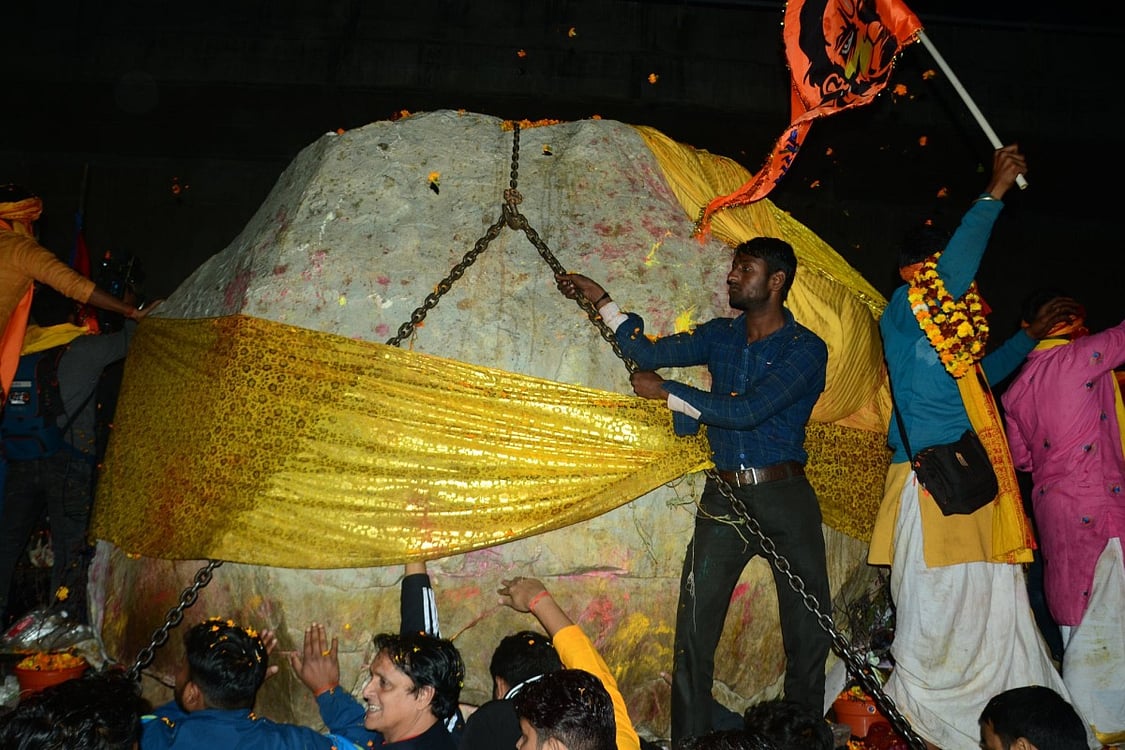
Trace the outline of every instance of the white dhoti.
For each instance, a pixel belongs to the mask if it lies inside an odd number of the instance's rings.
[[[896,627],[892,653],[896,663],[885,690],[920,735],[943,750],[978,750],[979,742],[978,717],[990,697],[1011,688],[1033,685],[1048,686],[1070,700],[1063,680],[1053,665],[1030,609],[1023,568],[1019,565],[977,562],[930,568],[924,562],[922,529],[917,484],[912,474],[904,486],[896,526],[890,591],[896,607]]]
[[[1087,607],[1080,624],[1070,628],[1063,661],[1063,676],[1074,706],[1092,725],[1100,741],[1107,744],[1125,741],[1125,565],[1120,537],[1108,541],[1098,560]]]

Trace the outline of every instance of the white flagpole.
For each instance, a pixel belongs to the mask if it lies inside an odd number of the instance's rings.
[[[1004,145],[993,130],[969,94],[939,52],[928,38],[924,31],[920,29],[918,38],[934,59],[939,67],[949,80],[990,141],[994,148],[1000,148]],[[1016,182],[1020,189],[1024,189],[1029,185],[1022,174],[1017,176]]]

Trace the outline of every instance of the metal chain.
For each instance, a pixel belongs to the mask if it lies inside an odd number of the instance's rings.
[[[517,191],[519,123],[515,123],[514,129],[515,139],[510,176],[510,187],[504,191],[505,204],[502,208],[500,217],[487,229],[485,233],[451,270],[447,276],[438,283],[434,291],[425,297],[423,303],[412,312],[409,320],[400,326],[395,336],[387,340],[386,345],[398,346],[415,332],[417,325],[423,321],[428,313],[464,274],[467,270],[499,235],[505,224],[509,223],[508,214],[516,209],[508,207],[522,200]]]
[[[412,312],[409,320],[400,326],[395,336],[387,340],[388,345],[398,346],[415,332],[417,327],[466,271],[498,236],[505,225],[514,230],[522,231],[555,274],[564,274],[566,270],[518,208],[523,199],[518,189],[518,179],[521,129],[518,122],[513,124],[513,142],[509,186],[505,191],[500,217],[450,271],[424,299],[423,303]],[[623,353],[613,331],[604,324],[593,305],[580,295],[576,301],[599,331],[603,339],[610,344],[617,356],[624,361],[630,372],[636,372],[637,365]]]
[[[178,604],[167,612],[164,624],[153,633],[149,644],[139,652],[134,663],[126,673],[133,680],[139,679],[140,673],[151,664],[155,657],[155,652],[167,642],[170,631],[182,622],[185,610],[194,605],[198,599],[199,591],[210,583],[215,569],[223,564],[222,560],[211,559],[195,575],[192,584],[181,593]]]

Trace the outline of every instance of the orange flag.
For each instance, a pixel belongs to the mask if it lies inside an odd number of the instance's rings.
[[[920,21],[907,6],[897,0],[789,0],[784,13],[783,37],[791,80],[791,124],[777,141],[764,166],[745,184],[733,193],[713,199],[705,208],[700,221],[700,230],[706,232],[714,213],[722,209],[752,203],[766,196],[788,171],[814,119],[868,103],[885,87],[898,52],[917,39],[922,27]]]

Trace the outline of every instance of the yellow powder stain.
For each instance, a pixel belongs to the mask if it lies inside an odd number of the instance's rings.
[[[694,325],[694,318],[697,308],[693,306],[677,315],[674,324],[674,331],[677,333],[688,332]]]

